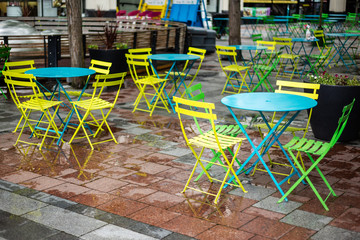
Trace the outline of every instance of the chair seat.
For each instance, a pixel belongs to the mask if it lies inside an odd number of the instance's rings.
[[[310,55],[309,58],[318,59],[324,59],[328,57],[324,55],[313,54],[315,55]]]
[[[167,81],[166,79],[163,79],[155,77],[144,77],[146,78],[142,78],[138,80],[138,83],[143,84],[157,84]]]
[[[224,66],[224,70],[229,71],[242,71],[248,69],[249,69],[249,67],[234,65],[230,65],[225,67]]]
[[[81,92],[82,91],[66,91],[66,93],[70,96],[78,96],[76,97],[80,96]],[[82,95],[82,97],[91,97],[92,95],[93,94],[85,93],[85,91]],[[62,90],[61,92],[64,94],[65,94]]]
[[[192,145],[198,146],[199,147],[203,147],[211,149],[216,149],[214,150],[220,151],[219,147],[214,135],[213,131],[200,135],[199,135],[193,138],[189,139],[189,143]],[[246,138],[241,138],[228,136],[221,134],[217,134],[219,142],[223,149],[225,149],[243,141]]]
[[[43,109],[47,109],[58,105],[62,103],[62,101],[52,101],[41,99],[39,99],[33,98],[29,100],[21,103],[20,106],[26,109],[29,109],[42,111]]]
[[[286,132],[292,132],[305,131],[306,129],[307,128],[303,128],[290,126],[286,128]],[[264,123],[262,124],[257,124],[256,127],[264,129],[267,129],[267,125]],[[269,123],[269,126],[272,128],[277,124],[275,123]]]
[[[318,141],[312,139],[300,138],[296,136],[294,138],[287,143],[284,147],[290,149],[288,150],[293,150],[303,152],[310,153],[314,155],[320,155],[326,152],[331,148],[330,143],[326,142]]]
[[[73,103],[74,106],[79,107],[85,109],[89,109],[92,102],[91,110],[94,110],[108,108],[112,107],[112,103],[111,103],[100,98],[95,98],[93,99],[89,99],[78,101]]]
[[[254,68],[261,70],[266,70],[267,71],[272,69],[272,66],[270,66],[258,64],[259,65],[255,65]]]
[[[238,125],[216,125],[215,128],[217,133],[225,135],[233,136],[237,136],[238,134],[243,133]],[[248,125],[244,125],[244,128],[248,127],[246,126]]]
[[[299,55],[287,54],[288,53],[279,55],[279,58],[288,59],[294,59],[299,57]]]

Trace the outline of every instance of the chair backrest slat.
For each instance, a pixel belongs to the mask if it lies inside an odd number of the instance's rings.
[[[350,115],[352,109],[355,102],[355,97],[352,102],[343,108],[341,117],[339,118],[338,125],[335,131],[333,136],[330,141],[331,148],[332,147],[333,147],[340,137],[342,133],[345,128]]]

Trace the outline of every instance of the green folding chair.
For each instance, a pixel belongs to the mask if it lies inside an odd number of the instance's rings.
[[[263,39],[261,32],[260,34],[253,34],[252,33],[251,38],[254,44],[256,44],[258,40],[259,41],[262,41]]]
[[[8,60],[10,55],[10,52],[11,48],[9,47],[2,47],[4,48],[0,48],[0,62],[2,62],[4,64],[2,70],[0,71],[0,75],[1,77],[2,73],[5,69],[5,64]],[[2,89],[0,87],[0,90],[5,99],[7,99],[7,98]]]
[[[297,166],[302,175],[280,199],[278,203],[282,202],[304,179],[307,182],[319,200],[327,212],[329,209],[325,202],[331,195],[336,196],[335,192],[331,187],[329,183],[326,179],[324,175],[321,171],[318,165],[335,144],[338,140],[342,133],[345,127],[354,104],[355,98],[350,104],[345,106],[342,111],[342,114],[338,122],[338,125],[333,136],[329,142],[317,141],[310,139],[295,137],[288,143],[283,147],[287,148],[290,155]],[[310,173],[315,169],[316,170],[330,191],[331,192],[323,199],[309,178]],[[312,163],[311,166],[304,171],[294,154],[293,151],[305,152]],[[317,156],[319,157],[315,160],[313,156]]]
[[[258,41],[257,44],[263,46],[267,46],[268,48],[267,50],[263,52],[260,56],[254,56],[257,57],[257,58],[253,67],[254,71],[257,76],[259,80],[257,84],[251,91],[254,92],[260,87],[263,88],[263,86],[265,87],[268,92],[274,92],[275,90],[271,84],[268,78],[271,73],[275,70],[279,61],[278,54],[276,51],[276,42],[274,41]]]
[[[202,93],[202,87],[201,82],[197,84],[192,86],[186,89],[185,94],[189,100],[200,101],[205,102],[205,95],[203,91]],[[238,125],[215,125],[216,132],[227,136],[236,137],[240,134],[243,133]],[[221,163],[219,164],[224,164],[221,159],[221,153],[216,151],[212,150],[214,156],[210,162],[205,166],[205,169],[208,170],[210,169],[212,165],[218,161]],[[194,116],[194,121],[200,134],[204,134],[203,133],[199,124],[199,123],[195,117]],[[205,172],[203,170],[195,180],[196,181],[198,181]],[[235,159],[239,165],[240,166],[241,164],[236,157]],[[229,149],[230,154],[233,156],[233,152]],[[243,124],[244,128],[248,126]]]
[[[318,49],[320,53],[318,54],[312,54],[307,57],[310,66],[309,73],[313,72],[315,76],[319,76],[319,72],[321,69],[323,73],[325,71],[325,67],[329,65],[330,64],[330,60],[333,52],[333,44],[325,40],[325,36],[323,30],[317,30],[315,31],[314,32],[314,36],[319,39],[322,39],[324,44],[321,47],[320,41],[316,41],[316,44]]]

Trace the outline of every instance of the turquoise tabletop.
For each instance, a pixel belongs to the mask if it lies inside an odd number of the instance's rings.
[[[329,14],[329,16],[341,17],[345,17],[348,15],[344,14]]]
[[[292,42],[313,42],[318,41],[320,40],[316,38],[312,39],[300,38],[292,38]]]
[[[213,20],[219,20],[228,21],[230,19],[228,18],[213,18]]]
[[[324,35],[335,37],[359,37],[360,35],[360,33],[327,33]]]
[[[271,112],[278,111],[276,112],[296,111],[309,109],[314,107],[318,104],[315,100],[307,97],[290,94],[279,93],[259,92],[254,93],[244,93],[227,96],[222,98],[221,102],[225,105],[232,108],[236,108],[246,110],[258,111]]]
[[[290,20],[286,19],[278,18],[274,18],[273,21],[276,22],[287,22]]]
[[[333,23],[338,22],[338,20],[334,19],[325,19],[323,20],[324,22]]]
[[[330,17],[326,19],[331,20],[339,20],[342,21],[340,20],[345,20],[345,18],[337,17]]]
[[[321,16],[319,15],[304,15],[305,18],[318,18]]]
[[[246,20],[259,20],[263,18],[261,17],[241,17],[241,19]]]
[[[154,60],[169,61],[178,61],[195,60],[201,58],[198,56],[187,54],[154,54],[148,56],[148,59]]]
[[[268,48],[264,46],[250,45],[231,45],[229,46],[236,47],[237,50],[264,50]]]
[[[86,68],[68,67],[50,67],[48,68],[41,68],[29,70],[24,73],[29,74],[31,74],[37,77],[52,78],[60,78],[75,77],[86,76],[91,75],[95,73],[95,70],[90,69]]]
[[[289,19],[293,19],[296,17],[292,16],[275,16],[275,18],[282,18]]]

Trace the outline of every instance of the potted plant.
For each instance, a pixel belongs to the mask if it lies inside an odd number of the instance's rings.
[[[108,62],[112,62],[112,65],[110,69],[110,73],[128,72],[128,66],[126,62],[126,58],[125,55],[128,51],[128,43],[116,43],[117,33],[118,35],[117,25],[109,25],[107,24],[104,28],[103,34],[99,35],[103,43],[103,46],[99,46],[94,44],[88,46],[90,57],[92,59],[94,59]]]
[[[339,141],[346,142],[358,139],[359,138],[360,124],[360,81],[355,76],[351,77],[347,75],[332,74],[325,72],[321,76],[308,75],[308,78],[311,82],[320,84],[320,88],[318,92],[319,96],[317,101],[318,105],[314,108],[310,122],[313,132],[315,137],[324,140],[330,140],[338,124],[338,119],[344,106],[348,104],[356,97],[356,100],[347,124],[339,140]]]

